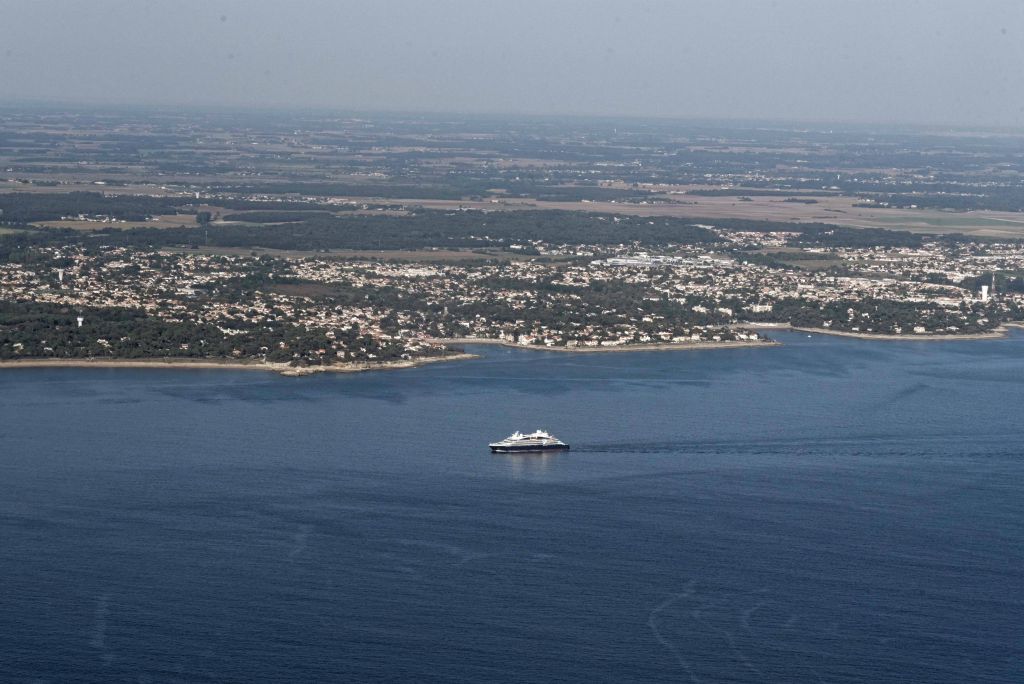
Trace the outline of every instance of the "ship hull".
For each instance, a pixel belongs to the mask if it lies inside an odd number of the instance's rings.
[[[490,445],[491,453],[510,453],[533,452],[560,451],[566,451],[570,449],[569,444],[554,444],[550,445],[512,445],[504,446]]]

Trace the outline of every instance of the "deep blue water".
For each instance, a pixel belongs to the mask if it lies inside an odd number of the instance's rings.
[[[249,372],[81,369],[0,371],[0,681],[707,682],[1024,682],[1024,335],[996,341],[892,343],[779,334],[786,346],[771,349],[585,355],[486,349],[478,360],[396,372],[294,379]],[[574,446],[557,455],[490,455],[483,445],[514,430],[547,427]]]

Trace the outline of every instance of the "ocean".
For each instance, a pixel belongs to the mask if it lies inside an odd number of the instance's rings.
[[[398,371],[298,378],[225,370],[16,369],[0,370],[0,682],[1021,682],[1024,670],[1024,334],[984,341],[882,342],[778,332],[778,348],[581,355],[484,347],[479,359]],[[545,427],[574,447],[567,453],[492,456],[485,445],[512,432]]]

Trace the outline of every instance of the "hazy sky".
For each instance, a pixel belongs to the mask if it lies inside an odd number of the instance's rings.
[[[338,109],[745,118],[1024,126],[1024,0],[431,0],[0,0],[0,102],[31,101],[334,108]]]

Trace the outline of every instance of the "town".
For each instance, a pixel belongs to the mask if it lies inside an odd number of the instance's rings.
[[[32,261],[0,264],[0,358],[220,358],[290,363],[300,366],[415,359],[444,354],[446,342],[497,341],[530,348],[601,349],[656,345],[712,346],[723,343],[764,344],[766,327],[781,325],[841,333],[925,338],[986,334],[1022,316],[1024,280],[1006,275],[1024,272],[1024,246],[1016,243],[934,241],[917,247],[801,248],[787,246],[802,234],[725,231],[706,225],[718,238],[712,246],[673,245],[656,253],[636,245],[552,245],[537,241],[513,247],[535,253],[528,259],[479,258],[462,261],[384,259],[204,253],[189,249],[85,248],[75,245],[36,248]]]

